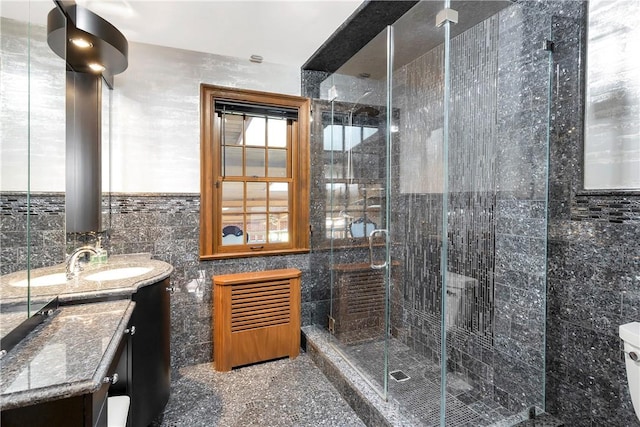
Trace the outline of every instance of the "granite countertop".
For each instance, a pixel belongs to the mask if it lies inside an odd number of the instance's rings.
[[[111,255],[106,264],[86,264],[84,270],[75,278],[60,284],[43,286],[30,285],[30,297],[32,302],[40,300],[45,301],[54,297],[58,296],[61,303],[104,296],[132,295],[138,288],[155,283],[169,276],[174,269],[170,264],[157,260],[152,260],[149,253],[141,254]],[[2,305],[23,302],[27,293],[26,287],[27,271],[21,271],[0,276],[0,293],[2,297]],[[92,275],[107,270],[123,269],[121,268],[137,268],[150,270],[132,277],[108,280],[90,280]],[[54,275],[63,275],[67,269],[64,263],[53,266],[31,270],[30,278],[32,283],[40,277]]]
[[[113,301],[64,306],[57,310],[0,360],[0,406],[4,410],[93,392],[99,389],[118,348],[119,343],[136,304],[128,299]]]

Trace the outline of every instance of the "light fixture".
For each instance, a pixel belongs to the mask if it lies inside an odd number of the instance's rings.
[[[64,14],[56,7],[50,11],[47,17],[47,43],[56,54],[65,60],[70,69],[78,73],[100,73],[109,86],[113,87],[113,76],[122,73],[128,67],[128,42],[122,33],[111,24],[91,11],[72,2],[68,2],[74,4],[65,8]],[[75,19],[66,19],[67,15]]]
[[[69,41],[75,46],[82,49],[87,49],[93,47],[93,43],[83,38],[78,37],[76,38],[70,38]]]
[[[89,63],[88,66],[92,71],[97,72],[103,72],[105,69],[106,68],[102,65],[98,63]]]

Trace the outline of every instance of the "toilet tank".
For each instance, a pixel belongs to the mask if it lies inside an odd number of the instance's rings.
[[[619,326],[619,333],[620,337],[624,342],[625,362],[629,391],[636,415],[640,421],[640,322],[632,322]],[[638,357],[637,361],[630,356],[630,353],[635,353]]]

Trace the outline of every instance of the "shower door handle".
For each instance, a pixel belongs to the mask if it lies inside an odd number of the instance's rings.
[[[373,257],[373,245],[374,237],[378,234],[385,234],[385,243],[388,243],[388,229],[375,229],[370,233],[369,238],[369,251],[370,267],[373,269],[383,269],[387,267],[387,263],[386,259],[382,264],[378,264],[374,262]]]

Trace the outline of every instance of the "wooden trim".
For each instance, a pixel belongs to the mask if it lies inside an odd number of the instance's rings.
[[[297,158],[297,178],[294,182],[294,193],[298,198],[297,202],[293,204],[294,210],[291,215],[296,219],[296,246],[299,248],[310,248],[310,235],[309,231],[310,217],[309,209],[310,203],[310,132],[309,128],[310,126],[310,102],[307,102],[304,113],[299,116],[297,132],[299,136],[295,154]]]
[[[216,275],[212,278],[214,285],[223,286],[227,286],[246,283],[253,283],[257,281],[267,281],[297,278],[301,277],[302,274],[300,270],[294,269],[280,269],[276,270],[272,270],[253,272],[237,273],[222,275]]]
[[[232,258],[249,257],[264,256],[287,255],[309,253],[311,249],[284,249],[282,250],[272,250],[245,252],[235,252],[223,253],[225,252],[208,255],[201,255],[199,259],[203,260],[228,259]]]
[[[204,212],[213,212],[213,192],[205,189],[212,189],[214,185],[214,180],[212,168],[213,159],[211,134],[212,132],[212,121],[207,119],[212,116],[212,107],[214,103],[210,93],[201,85],[200,97],[201,103],[201,119],[200,123],[201,133],[200,163],[201,167],[200,194],[201,194],[200,217],[200,256],[213,253],[213,241],[208,237],[213,235],[212,222],[209,216],[202,213]]]

